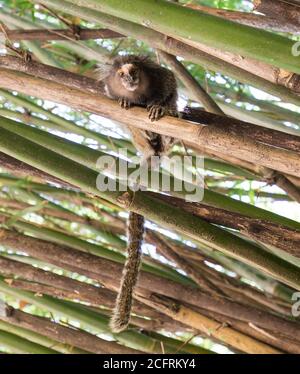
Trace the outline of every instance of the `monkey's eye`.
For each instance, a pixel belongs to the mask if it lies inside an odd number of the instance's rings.
[[[120,77],[123,77],[124,76],[124,72],[123,71],[119,71],[118,73]]]

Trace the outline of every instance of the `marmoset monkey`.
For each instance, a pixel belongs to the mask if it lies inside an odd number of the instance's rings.
[[[169,70],[152,61],[147,57],[132,55],[114,58],[115,59],[108,75],[104,80],[105,90],[107,96],[118,101],[122,108],[127,109],[134,105],[138,105],[147,108],[151,121],[158,120],[163,116],[167,114],[177,116],[177,86],[174,74]],[[128,256],[123,271],[120,288],[110,325],[114,332],[119,332],[123,330],[129,325],[133,290],[137,282],[142,253],[142,246],[144,231],[144,217],[133,212],[130,212],[128,222],[128,243],[127,252]],[[173,138],[161,135],[148,131],[141,130],[130,127],[133,142],[138,150],[142,153],[144,159],[151,165],[151,156],[161,156],[167,153],[173,143]]]
[[[129,55],[115,58],[108,75],[104,81],[106,94],[111,98],[119,101],[122,108],[127,109],[135,105],[146,107],[149,113],[149,118],[153,121],[160,119],[164,115],[172,115],[177,116],[177,86],[174,74],[169,70],[152,61],[147,57],[143,56]],[[161,135],[148,131],[144,131],[130,127],[132,135],[132,140],[138,151],[142,153],[144,160],[150,160],[151,156],[160,156],[166,153],[171,147],[173,140],[171,137]],[[146,139],[147,147],[144,141],[140,141],[141,133]]]

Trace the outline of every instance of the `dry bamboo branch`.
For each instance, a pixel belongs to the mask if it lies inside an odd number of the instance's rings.
[[[183,302],[187,301],[192,305],[229,316],[235,315],[240,320],[246,322],[251,322],[261,327],[275,332],[279,332],[285,336],[300,340],[300,332],[297,328],[297,324],[266,312],[249,306],[245,306],[233,302],[225,298],[213,297],[204,294],[195,288],[177,283],[142,271],[138,281],[137,292],[142,293],[147,291],[157,290],[161,295],[173,298]],[[83,274],[103,283],[108,287],[116,291],[119,285],[119,281],[122,271],[122,264],[116,263],[90,254],[26,236],[6,230],[1,230],[1,244],[12,249],[21,250],[35,258],[54,264],[63,268]]]
[[[162,195],[155,194],[156,198],[166,201],[186,211],[202,218],[209,222],[241,231],[244,234],[263,243],[280,248],[295,256],[300,257],[300,232],[269,222],[248,217],[244,215],[199,203],[190,203],[178,198]]]
[[[232,317],[231,318],[225,317],[217,313],[212,313],[206,310],[200,308],[196,308],[198,312],[209,318],[217,320],[221,324],[226,325],[261,342],[263,342],[270,346],[274,347],[284,352],[293,353],[299,353],[300,351],[299,343],[297,342],[282,336],[277,333],[275,335],[273,332],[263,329],[262,329],[251,323],[241,322]]]
[[[300,28],[300,8],[290,3],[285,1],[263,0],[254,0],[254,9],[267,16],[275,18],[279,15],[281,20],[292,25],[296,25]]]
[[[176,58],[176,57],[165,52],[160,50],[159,54],[167,64],[171,67],[175,74],[189,90],[193,95],[196,100],[201,103],[207,111],[213,113],[221,115],[225,114],[223,112],[215,102],[206,92],[195,79]]]
[[[119,38],[124,36],[109,29],[83,29],[78,27],[73,30],[67,29],[49,29],[35,30],[37,29],[29,30],[10,30],[6,29],[6,34],[10,41],[39,41],[62,40],[70,39],[79,40],[102,39]],[[1,36],[1,30],[0,33]]]
[[[116,343],[103,340],[95,336],[81,330],[80,331],[73,328],[66,327],[51,321],[45,318],[34,316],[16,309],[9,308],[9,313],[4,317],[0,316],[0,319],[9,323],[41,334],[64,344],[68,344],[71,346],[78,347],[92,353],[101,354],[136,354],[141,352],[121,345]]]
[[[267,13],[268,17],[263,16],[257,14],[249,13],[238,11],[234,11],[210,7],[201,5],[191,4],[186,4],[185,6],[210,14],[236,22],[253,27],[263,29],[269,29],[278,32],[285,32],[297,34],[300,32],[298,25],[288,22],[278,17],[278,13],[274,13],[271,18],[268,16],[272,15]],[[274,4],[274,1],[271,2]]]
[[[200,125],[195,124],[172,117],[165,117],[160,120],[159,125],[150,121],[145,115],[145,111],[141,108],[134,108],[128,111],[122,110],[117,103],[103,96],[90,94],[63,86],[53,82],[47,81],[17,72],[6,69],[1,69],[1,87],[14,90],[31,95],[36,95],[38,86],[38,96],[43,99],[47,99],[56,102],[65,104],[77,109],[86,110],[114,120],[121,121],[130,126],[170,136],[184,141],[188,141],[195,145],[202,145],[210,149],[219,151],[225,154],[229,154],[244,160],[259,164],[291,175],[298,176],[300,168],[300,157],[295,153],[258,143],[244,137],[233,137],[227,132],[218,128]]]
[[[179,62],[175,57],[164,52],[159,52],[166,61],[178,74],[180,78],[184,78],[187,85],[204,105],[209,113],[191,107],[184,115],[186,119],[206,125],[212,125],[222,128],[226,128],[235,135],[243,135],[248,136],[261,142],[288,149],[298,152],[300,152],[300,137],[295,136],[279,131],[269,129],[243,121],[226,117],[215,103],[201,87]],[[102,83],[93,79],[63,70],[52,67],[33,61],[27,63],[22,59],[11,56],[0,57],[0,66],[12,70],[21,71],[28,74],[55,82],[59,83],[63,82],[63,85],[101,95],[103,91]]]
[[[214,113],[209,113],[197,108],[187,108],[182,118],[195,122],[219,128],[226,128],[233,136],[247,136],[254,140],[271,145],[300,153],[300,136],[296,136],[280,131],[270,129],[239,120]]]
[[[238,332],[233,329],[208,318],[193,310],[171,299],[163,298],[154,294],[150,294],[148,298],[140,297],[146,304],[150,305],[160,311],[172,318],[195,329],[203,332],[242,351],[247,353],[258,354],[266,353],[271,354],[277,354],[281,352],[267,345]]]
[[[157,251],[171,261],[175,262],[179,268],[186,272],[188,276],[196,282],[200,288],[205,290],[212,294],[215,293],[223,294],[222,290],[216,288],[214,284],[207,278],[196,269],[187,261],[182,257],[177,254],[165,241],[160,238],[160,236],[148,231],[147,237],[154,246],[155,244]]]
[[[98,287],[63,276],[55,274],[51,272],[32,267],[31,265],[26,264],[6,258],[0,257],[0,273],[6,277],[11,277],[15,276],[30,281],[30,283],[11,279],[8,281],[11,286],[27,289],[39,293],[46,293],[47,287],[49,285],[57,297],[65,298],[68,294],[69,299],[78,299],[96,306],[102,305],[108,308],[113,308],[115,303],[116,293],[102,287]],[[133,307],[133,311],[137,314],[153,318],[159,318],[158,314],[151,311],[142,304],[135,301]]]

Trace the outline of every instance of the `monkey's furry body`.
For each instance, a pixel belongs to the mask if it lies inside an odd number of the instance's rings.
[[[114,61],[110,71],[104,82],[105,91],[108,96],[113,99],[118,100],[122,108],[127,109],[134,105],[142,106],[147,108],[151,121],[157,120],[166,114],[177,115],[177,86],[175,77],[172,72],[167,69],[160,66],[146,57],[131,55],[128,56],[117,57]],[[110,325],[114,332],[119,332],[125,329],[129,325],[132,302],[133,291],[138,279],[139,269],[141,261],[143,236],[145,231],[144,224],[144,217],[134,212],[130,212],[128,222],[128,243],[127,252],[128,256],[124,266],[120,288]],[[132,136],[132,140],[137,149],[142,153],[144,160],[151,166],[151,156],[160,156],[167,153],[173,142],[173,138],[160,135],[149,131],[145,131],[129,127]]]
[[[166,114],[177,115],[177,86],[174,74],[169,70],[150,60],[148,57],[131,55],[117,57],[114,61],[109,74],[104,81],[105,85],[105,92],[110,98],[118,100],[120,104],[125,110],[135,105],[146,107],[149,113],[149,117],[152,121],[157,120]],[[168,151],[174,140],[170,137],[164,136],[148,131],[143,131],[135,128],[129,127],[132,137],[133,142],[138,150],[142,153],[144,160],[148,160],[153,156],[160,156]]]

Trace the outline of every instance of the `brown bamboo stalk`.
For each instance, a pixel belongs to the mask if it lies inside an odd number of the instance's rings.
[[[135,304],[141,305],[146,312],[142,314],[139,313],[143,318],[137,316],[131,317],[131,324],[140,328],[157,331],[165,330],[170,331],[188,331],[187,327],[173,320],[167,316],[153,309],[139,301],[135,300]],[[73,292],[55,288],[51,285],[47,285],[19,280],[10,280],[9,278],[8,282],[11,287],[33,292],[37,295],[46,295],[64,300],[66,299],[71,300],[75,300],[86,301],[84,295],[80,295],[77,299]],[[104,315],[111,316],[111,310],[105,309],[101,309],[101,314]],[[99,309],[95,309],[95,305],[91,304],[88,308],[99,312]],[[136,311],[133,307],[133,312],[136,313]]]
[[[156,198],[166,201],[190,213],[200,217],[212,223],[238,230],[249,237],[262,242],[266,244],[280,248],[293,255],[299,257],[300,255],[300,232],[272,223],[262,220],[254,219],[238,213],[226,211],[226,210],[199,203],[190,203],[178,198],[162,195],[155,194]]]
[[[66,87],[53,82],[47,81],[14,71],[6,69],[0,69],[1,77],[1,85],[3,88],[16,90],[23,93],[31,95],[36,95],[37,91],[36,87],[39,87],[38,96],[43,99],[46,99],[65,104],[77,109],[85,110],[102,115],[113,120],[117,120],[132,127],[147,130],[190,142],[196,145],[203,145],[210,149],[216,149],[225,154],[230,154],[241,159],[253,162],[292,175],[298,176],[300,168],[300,157],[295,153],[256,142],[244,137],[235,137],[223,130],[213,127],[190,123],[174,117],[165,117],[160,120],[159,125],[150,121],[145,115],[145,110],[141,108],[134,108],[129,111],[122,110],[117,103],[105,97],[97,96],[84,92]],[[181,131],[183,127],[186,131]]]
[[[298,152],[300,152],[300,137],[289,134],[279,131],[266,128],[246,122],[226,117],[218,106],[201,87],[197,81],[189,74],[181,63],[173,56],[162,51],[159,52],[165,60],[174,69],[176,73],[184,82],[193,94],[197,95],[200,102],[204,103],[208,112],[193,108],[187,108],[187,111],[182,115],[187,119],[205,125],[211,125],[222,128],[226,128],[235,136],[243,135],[258,141]],[[97,81],[93,79],[63,70],[45,65],[34,61],[27,63],[22,59],[11,56],[0,57],[0,66],[12,70],[19,71],[59,83],[63,82],[64,85],[97,94],[101,95],[104,91],[102,82]]]
[[[77,347],[96,354],[138,354],[142,352],[121,345],[117,343],[106,341],[84,331],[80,330],[80,331],[73,327],[66,327],[42,317],[35,316],[10,307],[6,316],[0,316],[0,319],[9,323],[41,334],[64,344],[68,344],[71,346]]]
[[[189,277],[194,280],[197,285],[201,288],[213,294],[215,293],[219,294],[223,294],[222,289],[218,288],[207,278],[196,269],[187,261],[177,253],[157,234],[151,233],[153,232],[148,231],[147,239],[149,237],[151,244],[155,245],[158,252],[164,256],[169,260],[175,262],[178,267],[185,272],[186,272]]]
[[[194,4],[186,4],[185,6],[216,16],[227,19],[231,21],[246,25],[257,28],[264,29],[269,29],[273,31],[280,32],[285,32],[297,34],[300,32],[299,27],[295,24],[287,22],[276,14],[274,14],[271,18],[268,13],[268,17],[261,15],[250,13],[214,8],[206,6]],[[271,2],[274,3],[274,1]]]
[[[97,307],[102,305],[108,308],[113,308],[115,304],[116,293],[102,287],[99,287],[75,280],[65,276],[55,274],[51,272],[42,270],[20,262],[6,258],[0,256],[0,273],[6,277],[19,277],[30,282],[24,282],[20,280],[9,279],[9,284],[18,288],[22,288],[30,290],[34,292],[43,293],[47,293],[47,287],[49,287],[57,297],[63,298],[67,297],[71,299],[77,299],[91,304],[92,305]],[[141,316],[145,315],[151,318],[159,318],[160,316],[156,313],[151,311],[142,304],[135,301],[133,305],[133,311]]]
[[[278,17],[280,14],[280,19],[285,22],[292,24],[300,26],[300,8],[286,1],[261,0],[254,0],[253,2],[254,6],[254,10],[258,11],[270,17]]]
[[[300,332],[297,328],[297,324],[266,312],[255,308],[238,304],[224,298],[212,297],[204,294],[197,289],[189,286],[185,286],[166,279],[142,271],[138,281],[137,292],[142,292],[156,290],[162,295],[176,299],[183,302],[187,301],[193,305],[229,316],[234,315],[240,320],[246,322],[251,322],[263,328],[279,332],[286,336],[300,341]],[[71,271],[75,271],[88,276],[104,284],[115,291],[119,286],[119,281],[122,271],[122,264],[116,263],[90,254],[19,234],[15,232],[11,232],[7,230],[1,230],[0,235],[2,245],[6,246],[12,249],[23,251],[31,256],[56,265]]]
[[[191,309],[171,299],[161,297],[151,293],[147,299],[142,296],[140,298],[147,304],[152,306],[174,319],[195,329],[203,332],[244,352],[254,354],[277,354],[281,353],[280,351],[240,333],[229,327],[224,326],[212,319],[210,319]]]
[[[81,40],[98,39],[102,39],[119,38],[124,36],[109,29],[83,29],[77,26],[74,30],[68,29],[44,29],[40,30],[36,29],[30,30],[8,30],[6,27],[4,36],[7,36],[8,40],[13,41],[37,41],[64,40],[68,39]],[[0,34],[1,36],[1,29]]]
[[[175,74],[189,90],[193,95],[196,100],[202,104],[207,111],[213,113],[221,115],[225,114],[223,112],[216,103],[206,92],[196,80],[185,68],[176,58],[176,57],[161,50],[159,50],[159,54],[163,59],[171,68]]]
[[[300,136],[293,135],[280,131],[270,129],[250,123],[222,115],[214,113],[207,112],[198,108],[186,108],[186,110],[183,114],[183,118],[195,122],[219,128],[226,128],[232,135],[237,136],[241,135],[249,137],[260,142],[269,144],[300,153]]]

